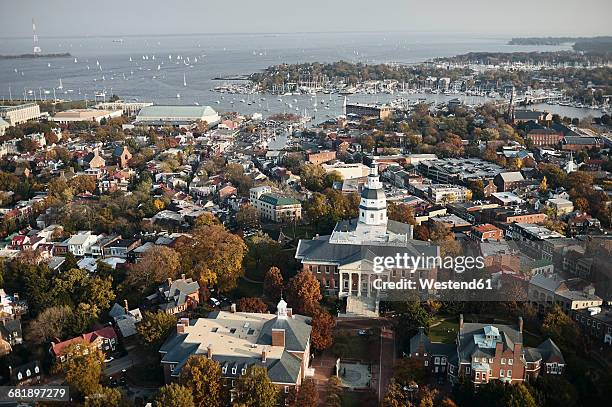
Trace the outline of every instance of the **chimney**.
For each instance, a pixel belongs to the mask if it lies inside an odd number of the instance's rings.
[[[524,332],[523,331],[523,320],[522,316],[519,316],[518,319],[518,328],[520,333]]]
[[[460,314],[459,319],[459,329],[462,330],[464,325],[464,321],[463,314]]]
[[[266,363],[267,353],[267,351],[265,347],[262,350],[261,355],[261,359],[262,363]]]
[[[236,304],[234,303],[232,303],[230,309],[231,313],[236,313]]]
[[[288,308],[286,309],[287,315],[287,317],[292,318],[293,318],[292,309],[293,308]]]
[[[212,344],[209,344],[207,347],[207,357],[208,359],[212,359],[213,353]]]
[[[283,329],[274,329],[273,327],[272,332],[272,346],[277,346],[284,347],[285,345],[285,330]]]
[[[127,314],[129,312],[129,308],[127,299],[125,299],[124,302],[124,307]]]

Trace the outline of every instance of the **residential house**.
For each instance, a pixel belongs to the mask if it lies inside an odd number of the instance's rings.
[[[88,349],[93,348],[97,348],[107,355],[108,355],[116,349],[117,341],[117,335],[112,326],[108,326],[64,341],[53,341],[51,344],[50,351],[54,359],[60,362],[64,362],[70,359],[74,355],[71,353],[66,353],[67,349],[72,345],[76,345],[75,350],[77,352],[84,352]]]
[[[567,314],[572,310],[585,309],[591,307],[596,307],[602,305],[602,299],[595,294],[595,290],[592,284],[580,278],[576,278],[564,279],[557,274],[546,275],[544,274],[536,274],[530,279],[528,292],[529,300],[533,304],[542,312],[550,308],[555,305],[559,305]]]
[[[9,378],[11,386],[28,386],[35,385],[40,383],[42,378],[42,370],[41,363],[37,360],[36,360],[17,366],[13,367],[9,365]]]
[[[175,280],[169,279],[152,294],[146,297],[147,302],[156,308],[169,314],[176,314],[195,309],[200,302],[200,286],[198,282],[188,278],[183,274],[180,279]]]

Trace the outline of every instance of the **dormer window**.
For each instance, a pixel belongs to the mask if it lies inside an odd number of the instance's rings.
[[[227,373],[227,366],[223,366],[222,369],[222,373],[225,374]]]
[[[27,369],[26,371],[26,375],[27,377],[31,376],[31,372],[30,369]]]
[[[241,373],[242,375],[246,374],[246,368],[242,368]]]
[[[232,373],[234,376],[237,372],[237,368],[235,365],[232,369]]]
[[[18,380],[22,380],[23,376],[21,372],[20,371],[17,375]]]

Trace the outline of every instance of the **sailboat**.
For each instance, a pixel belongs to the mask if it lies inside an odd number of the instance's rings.
[[[57,89],[63,89],[62,79],[60,77],[59,81],[59,85]]]
[[[181,97],[180,93],[177,93],[176,98],[181,98]]]
[[[132,57],[130,57],[129,60],[131,62],[133,62]]]
[[[185,73],[184,72],[184,77],[183,86],[186,87],[187,86]]]
[[[74,58],[74,63],[78,63],[78,62],[77,58]]]

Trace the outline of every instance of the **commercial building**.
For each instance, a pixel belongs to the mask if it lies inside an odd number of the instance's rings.
[[[427,187],[427,198],[435,204],[461,202],[465,202],[469,197],[469,190],[465,187],[453,185],[434,184]]]
[[[72,109],[57,113],[49,119],[55,122],[62,124],[67,124],[73,122],[90,121],[100,123],[103,119],[107,120],[113,118],[119,117],[123,114],[121,110],[114,110],[82,109]]]
[[[471,236],[476,240],[482,242],[486,241],[491,240],[499,241],[503,239],[504,235],[503,230],[498,228],[491,224],[486,224],[475,226],[472,229]]]
[[[574,210],[574,206],[572,201],[562,198],[552,198],[547,201],[547,204],[555,210],[557,214],[557,216],[561,216],[570,213]]]
[[[127,102],[119,100],[114,102],[102,102],[95,105],[96,109],[109,110],[115,111],[120,110],[125,114],[129,116],[134,116],[144,107],[152,106],[154,104],[150,102]]]
[[[315,153],[311,153],[307,155],[307,160],[308,162],[313,164],[318,165],[332,161],[336,159],[336,151],[320,151]]]
[[[603,148],[604,145],[602,137],[594,137],[572,136],[565,136],[561,141],[561,149],[568,151],[579,151],[587,149],[596,149]]]
[[[584,332],[600,341],[605,345],[612,346],[612,309],[609,304],[596,307],[590,307],[586,309],[572,310],[570,314],[571,318],[576,321]]]
[[[470,180],[476,180],[480,179],[486,181],[492,179],[504,170],[501,166],[476,158],[446,158],[443,159],[424,161],[419,162],[418,169],[424,176],[433,180],[439,183],[450,184],[465,183]]]
[[[216,111],[209,106],[186,106],[154,105],[141,108],[136,118],[135,124],[148,125],[172,125],[176,126],[185,125],[189,125],[199,121],[205,122],[210,126],[215,125],[220,122],[220,117]]]
[[[497,187],[499,192],[505,192],[514,190],[514,189],[522,187],[525,183],[525,180],[521,172],[515,171],[517,172],[504,172],[500,173],[494,177],[494,182]]]
[[[534,380],[541,374],[561,375],[566,365],[561,351],[551,339],[547,339],[535,348],[523,346],[523,319],[519,317],[517,326],[512,326],[499,324],[471,323],[464,322],[462,314],[459,319],[459,327],[455,343],[432,342],[422,329],[410,341],[410,350],[409,357],[417,360],[436,377],[456,383],[463,379],[468,380],[476,386],[495,380],[515,384]]]
[[[39,106],[35,103],[28,103],[14,106],[0,106],[0,118],[4,119],[9,125],[14,126],[18,124],[24,123],[30,120],[38,119],[41,115]]]
[[[558,304],[567,314],[572,310],[585,309],[602,305],[603,301],[601,298],[594,294],[595,290],[592,284],[580,278],[563,279],[557,274],[546,275],[542,274],[536,274],[530,279],[528,293],[529,300],[533,304],[542,312]]]
[[[351,179],[366,177],[369,172],[369,168],[365,165],[361,163],[351,163],[347,164],[339,161],[334,163],[328,164],[322,164],[323,169],[328,173],[333,172],[337,172],[341,175],[344,180]]]
[[[251,188],[250,193],[250,202],[259,214],[260,218],[270,220],[274,222],[282,222],[290,220],[296,220],[301,219],[301,203],[293,197],[286,196],[274,191],[268,185],[259,187]]]
[[[207,318],[200,318],[193,320],[184,317],[178,321],[175,331],[160,348],[161,362],[167,384],[177,378],[189,357],[193,355],[199,355],[218,362],[221,367],[221,375],[226,385],[231,389],[237,380],[252,366],[261,366],[265,368],[271,381],[284,393],[288,393],[291,388],[300,385],[306,376],[313,373],[309,368],[310,360],[310,337],[312,329],[309,317],[294,314],[282,298],[277,306],[277,312],[273,314],[235,312],[235,304],[229,311],[215,311],[210,313]]]
[[[528,134],[526,138],[536,147],[545,146],[558,146],[564,135],[562,132],[552,129],[544,128],[531,130]]]
[[[361,104],[351,103],[345,105],[345,112],[347,116],[353,115],[358,117],[369,118],[375,118],[380,120],[384,120],[391,117],[394,111],[393,107],[388,105],[366,104]]]

